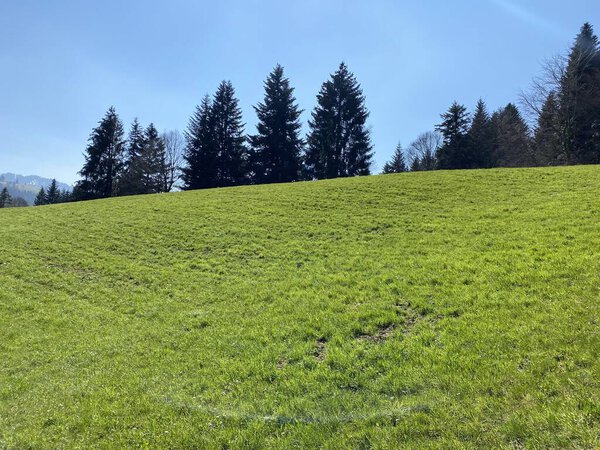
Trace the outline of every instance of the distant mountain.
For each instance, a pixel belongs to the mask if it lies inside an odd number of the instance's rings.
[[[28,204],[33,205],[36,195],[42,187],[46,189],[50,186],[52,180],[47,178],[33,175],[25,176],[12,173],[4,173],[0,175],[0,189],[7,188],[11,196],[24,198]],[[73,187],[65,183],[57,182],[59,189],[63,190],[72,191]]]
[[[42,177],[34,175],[25,176],[12,173],[4,173],[0,175],[0,182],[5,182],[18,184],[23,185],[32,185],[38,187],[38,192],[41,187],[47,188],[51,185],[52,179]],[[64,190],[72,191],[73,187],[71,185],[57,181],[59,189]]]

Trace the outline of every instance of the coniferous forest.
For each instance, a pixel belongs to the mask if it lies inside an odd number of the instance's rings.
[[[254,184],[272,183],[371,175],[374,151],[371,141],[366,97],[357,79],[344,62],[339,67],[322,85],[308,123],[308,134],[302,135],[301,108],[294,96],[294,89],[282,66],[277,65],[264,81],[264,99],[254,107],[258,119],[255,132],[249,134],[245,127],[239,100],[231,82],[223,81],[212,96],[206,95],[193,112],[183,134],[176,131],[159,133],[154,123],[143,127],[136,118],[127,131],[113,106],[109,109],[91,134],[84,153],[85,162],[73,192],[40,192],[35,205],[75,200],[85,200],[119,196],[168,192],[175,188],[186,190]],[[456,102],[440,115],[440,121],[418,137],[406,150],[399,144],[391,158],[383,167],[383,173],[413,171],[586,164],[600,164],[600,43],[591,24],[585,23],[576,37],[568,54],[557,56],[543,65],[543,72],[519,98],[492,113],[482,98],[470,113],[466,105]]]

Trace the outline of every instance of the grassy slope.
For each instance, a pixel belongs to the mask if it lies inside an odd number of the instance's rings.
[[[0,448],[115,447],[147,445],[169,447],[301,447],[359,448],[479,446],[592,447],[600,445],[600,335],[600,167],[423,173],[283,185],[236,188],[0,211]]]

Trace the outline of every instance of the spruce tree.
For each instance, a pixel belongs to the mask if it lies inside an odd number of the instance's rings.
[[[34,202],[34,206],[39,206],[47,204],[46,201],[46,193],[44,188],[42,187],[38,193],[36,197]]]
[[[563,148],[560,144],[560,122],[559,107],[555,92],[550,92],[540,112],[534,136],[533,146],[537,162],[543,165],[556,165],[566,163],[566,157],[562,152]]]
[[[383,167],[383,173],[385,174],[406,172],[407,168],[402,147],[399,142],[392,157]]]
[[[145,142],[144,131],[137,118],[135,118],[130,128],[126,145],[125,158],[123,170],[123,174],[119,190],[120,195],[135,195],[144,193],[143,173],[144,167],[143,155]]]
[[[561,82],[559,97],[562,134],[562,140],[563,152],[568,163],[600,163],[600,44],[591,24],[587,23],[582,26],[569,55],[566,72]]]
[[[459,104],[455,101],[445,114],[441,115],[443,122],[435,127],[442,134],[444,141],[443,145],[439,148],[437,158],[440,169],[459,169],[472,167],[473,163],[473,159],[471,153],[471,148],[469,144],[468,133],[470,118],[465,106]]]
[[[209,96],[206,95],[190,119],[185,135],[186,145],[184,152],[184,157],[185,165],[182,169],[183,190],[202,189],[216,187],[218,182],[218,171],[217,166],[218,150],[215,142],[214,133],[214,119],[212,113],[212,103]]]
[[[6,187],[4,187],[0,193],[0,208],[7,208],[11,206],[12,199]]]
[[[60,193],[58,188],[57,185],[56,179],[53,179],[46,193],[45,198],[45,204],[52,204],[59,203],[60,199]]]
[[[84,154],[85,162],[80,174],[84,178],[78,182],[76,191],[79,198],[83,200],[88,199],[105,198],[117,195],[118,191],[118,183],[122,175],[124,150],[125,146],[123,125],[114,108],[111,107],[100,122],[90,135],[89,142]]]
[[[373,154],[369,131],[366,126],[366,121],[369,115],[362,90],[355,77],[343,62],[337,71],[322,86],[317,98],[318,105],[313,112],[309,122],[310,130],[305,158],[306,170],[309,177],[315,179],[342,177],[370,174],[370,170]]]
[[[506,107],[493,114],[492,121],[495,137],[495,151],[498,166],[505,167],[519,167],[536,166],[535,156],[532,150],[531,140],[528,127],[521,115],[517,107],[510,102]]]
[[[213,127],[213,139],[217,150],[216,167],[216,183],[219,187],[240,185],[248,182],[248,152],[245,145],[244,125],[242,121],[242,113],[231,81],[223,81],[218,88],[213,98],[210,117]]]
[[[146,129],[144,135],[144,142],[142,154],[142,177],[143,193],[148,194],[161,192],[163,184],[161,178],[161,166],[165,156],[165,146],[155,126],[151,123]]]
[[[492,123],[484,101],[480,99],[477,104],[468,134],[469,140],[469,144],[471,148],[470,156],[472,168],[489,168],[495,166],[494,153],[494,136]]]
[[[302,112],[299,108],[293,94],[294,90],[290,85],[289,79],[284,76],[284,71],[282,65],[277,65],[270,74],[264,84],[265,94],[263,102],[254,107],[258,117],[257,134],[250,138],[252,149],[252,167],[254,182],[259,183],[271,183],[296,181],[300,175],[300,160],[303,142],[299,134],[301,129],[300,116]]]

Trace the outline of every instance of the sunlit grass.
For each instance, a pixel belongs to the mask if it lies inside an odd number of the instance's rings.
[[[0,211],[0,448],[126,447],[203,448],[210,447],[282,448],[507,447],[597,447],[600,430],[600,166],[564,168],[417,173],[304,183],[224,189]]]

